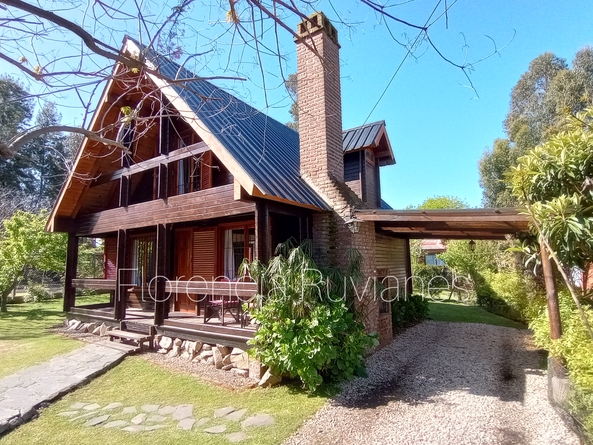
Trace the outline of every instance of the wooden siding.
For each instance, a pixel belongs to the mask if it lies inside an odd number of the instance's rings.
[[[377,190],[377,176],[378,170],[376,166],[374,154],[371,150],[365,150],[364,155],[364,165],[363,184],[364,190],[363,195],[364,195],[363,199],[368,206],[372,208],[381,207],[377,205],[378,201]]]
[[[390,276],[398,277],[399,282],[397,285],[395,280],[390,280],[389,286],[395,286],[404,287],[407,273],[406,269],[406,248],[407,244],[405,239],[392,238],[386,236],[376,235],[376,253],[375,251],[377,273],[379,277]]]
[[[243,214],[255,211],[255,206],[253,202],[234,201],[233,196],[234,189],[233,184],[172,197],[167,200],[160,199],[140,204],[131,205],[126,208],[121,207],[89,215],[75,219],[61,218],[56,220],[55,231],[70,232],[75,232],[80,235],[92,235],[112,232],[114,228],[123,229],[132,229],[171,223],[203,220]]]
[[[355,152],[353,153],[349,153],[344,155],[344,178],[345,182],[350,188],[355,193],[363,200],[362,192],[361,179],[360,156],[361,152]]]

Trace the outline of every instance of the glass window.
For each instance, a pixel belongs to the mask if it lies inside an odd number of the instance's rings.
[[[255,243],[255,228],[250,228],[241,227],[239,228],[224,230],[224,266],[223,275],[227,278],[231,280],[237,279],[239,265],[246,258],[253,260],[253,251]]]
[[[132,280],[131,282],[140,287],[146,287],[155,276],[156,274],[156,252],[155,248],[156,242],[156,238],[153,234],[148,236],[138,237],[132,240],[131,262],[132,274]]]

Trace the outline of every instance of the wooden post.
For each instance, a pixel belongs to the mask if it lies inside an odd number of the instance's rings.
[[[118,229],[117,244],[116,278],[116,285],[114,311],[114,319],[119,320],[124,320],[126,314],[127,294],[127,290],[129,271],[122,272],[124,271],[120,270],[125,268],[126,251],[127,243],[127,234],[126,230]]]
[[[272,242],[269,211],[266,201],[261,200],[256,200],[255,219],[256,247],[255,258],[263,262],[267,262],[272,255]]]
[[[168,272],[170,261],[170,228],[163,224],[157,225],[156,250],[156,274],[157,276],[155,290],[155,303],[154,324],[159,325],[163,324],[164,320],[168,314],[166,308],[169,304],[165,290],[165,277],[169,277]]]
[[[411,251],[410,253],[410,240],[406,238],[405,243],[405,253],[406,285],[406,295],[412,295],[413,291],[413,280],[411,279],[407,280],[412,276]]]
[[[76,290],[72,283],[73,279],[76,278],[77,272],[79,238],[73,233],[68,234],[67,252],[64,295],[63,306],[64,312],[68,312],[75,304],[75,296]]]
[[[119,207],[128,207],[129,203],[130,185],[130,176],[122,175],[120,179],[120,188]]]
[[[159,164],[158,173],[159,180],[158,183],[158,199],[168,199],[168,164],[164,163]]]
[[[549,254],[543,242],[541,244],[541,258],[547,297],[547,306],[550,325],[550,336],[552,340],[559,339],[562,335],[562,328],[559,307],[558,295],[556,288],[552,262],[550,260]]]

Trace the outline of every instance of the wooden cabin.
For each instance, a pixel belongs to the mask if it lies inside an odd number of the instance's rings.
[[[86,138],[80,147],[71,176],[66,181],[48,221],[47,230],[69,234],[64,310],[73,318],[115,324],[123,320],[154,325],[160,333],[181,338],[243,346],[253,333],[253,326],[245,325],[239,303],[256,293],[257,285],[237,278],[237,269],[243,258],[269,260],[277,244],[291,238],[300,241],[312,238],[317,262],[342,266],[346,250],[355,247],[365,255],[364,274],[405,277],[409,269],[409,248],[405,237],[390,236],[388,232],[375,233],[374,223],[353,220],[354,209],[390,208],[381,198],[379,167],[396,163],[383,121],[342,131],[337,32],[321,13],[298,27],[302,40],[297,42],[299,64],[300,134],[168,59],[127,37],[121,49],[125,54],[145,58],[150,70],[135,72],[118,63],[97,107],[89,129],[120,143],[117,147]],[[104,251],[103,277],[85,277],[76,272],[79,241],[83,237],[100,238]],[[361,303],[371,307],[368,330],[380,330],[384,342],[391,339],[391,319],[388,305],[371,302]],[[79,289],[103,290],[111,294],[110,301],[91,306],[77,306],[76,294]],[[324,62],[301,42],[311,40],[320,51],[325,45]]]

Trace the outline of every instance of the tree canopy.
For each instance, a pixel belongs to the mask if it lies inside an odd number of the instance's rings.
[[[480,185],[483,190],[483,206],[488,207],[501,207],[512,206],[517,203],[516,198],[509,190],[505,174],[516,162],[518,158],[562,129],[562,125],[567,114],[580,112],[593,104],[593,48],[585,47],[577,52],[570,68],[565,60],[549,52],[535,58],[512,90],[509,111],[504,121],[504,128],[508,138],[495,140],[492,149],[486,150],[479,163],[480,177]]]
[[[459,198],[454,196],[441,195],[428,198],[420,204],[416,206],[409,206],[408,209],[417,209],[421,210],[436,209],[464,209],[470,207],[466,202]]]
[[[6,313],[6,299],[16,285],[25,277],[29,270],[33,269],[57,272],[64,272],[66,260],[66,245],[67,239],[65,234],[53,234],[43,231],[48,217],[47,210],[36,213],[17,211],[12,217],[4,221],[0,234],[0,310]]]

